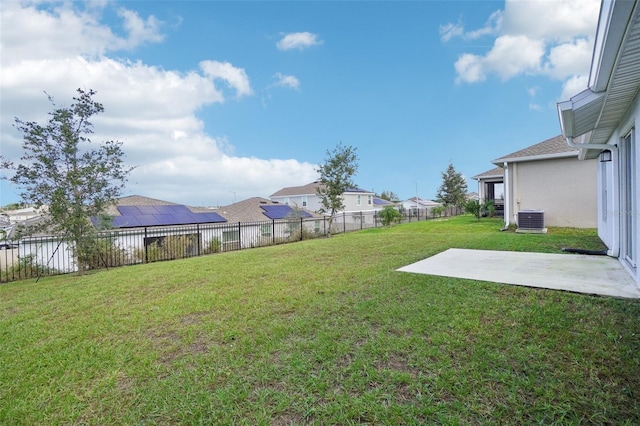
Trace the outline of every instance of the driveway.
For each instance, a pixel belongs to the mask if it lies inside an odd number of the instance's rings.
[[[598,295],[640,299],[640,290],[631,277],[623,268],[617,259],[605,256],[595,256],[571,254],[557,254],[499,251],[458,249],[450,249],[431,257],[399,269],[398,271],[485,281]]]

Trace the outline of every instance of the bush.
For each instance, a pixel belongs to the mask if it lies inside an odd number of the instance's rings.
[[[198,239],[197,235],[170,235],[157,240],[149,244],[145,248],[135,249],[135,256],[139,261],[146,262],[152,262],[164,260],[172,260],[190,257],[198,255],[197,249]]]
[[[380,211],[379,215],[381,219],[383,226],[389,226],[395,222],[399,222],[401,218],[401,213],[397,209],[392,206],[387,205]]]
[[[221,251],[221,244],[220,240],[216,237],[211,239],[204,248],[203,250],[203,254],[207,254],[218,253]]]
[[[118,246],[117,242],[111,238],[100,238],[95,240],[93,244],[89,248],[89,253],[86,257],[83,263],[87,269],[98,269],[106,267],[114,267],[126,265],[128,262],[126,250]]]
[[[473,214],[479,221],[482,211],[482,205],[476,200],[468,200],[465,205],[464,209],[466,213]]]
[[[0,282],[6,282],[30,278],[34,278],[45,275],[53,275],[57,273],[56,269],[39,264],[35,255],[31,254],[19,257],[17,262],[0,270]]]
[[[431,214],[433,218],[440,217],[443,215],[446,210],[446,207],[444,206],[436,206],[432,208],[431,209]]]

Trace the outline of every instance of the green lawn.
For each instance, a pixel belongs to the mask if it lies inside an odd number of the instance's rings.
[[[546,236],[498,232],[502,222],[496,219],[477,220],[468,216],[448,220],[412,223],[387,229],[374,229],[321,239],[168,262],[117,268],[81,277],[59,276],[0,285],[0,424],[353,424],[513,424],[640,423],[640,302],[457,279],[402,273],[395,269],[453,247],[508,250],[560,252],[562,247],[603,248],[594,232],[551,228]]]

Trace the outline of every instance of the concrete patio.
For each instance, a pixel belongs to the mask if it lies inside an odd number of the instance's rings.
[[[605,256],[595,256],[571,254],[556,254],[460,249],[450,249],[431,257],[399,269],[397,271],[459,278],[566,291],[596,295],[640,299],[640,290],[633,280],[616,259]]]

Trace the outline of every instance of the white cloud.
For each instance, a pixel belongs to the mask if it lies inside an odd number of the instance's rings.
[[[162,41],[164,37],[160,32],[161,22],[153,16],[148,17],[146,20],[141,19],[136,12],[123,8],[119,8],[118,15],[123,18],[123,24],[129,35],[127,41],[129,45],[136,46],[148,42],[158,42]]]
[[[457,74],[456,81],[458,83],[464,82],[468,83],[472,83],[484,81],[486,77],[483,65],[483,59],[481,56],[465,53],[459,57],[454,66]]]
[[[200,62],[200,66],[207,76],[214,80],[219,79],[223,80],[230,86],[235,89],[238,97],[250,95],[252,94],[249,79],[244,69],[237,68],[227,62],[211,61],[210,60]]]
[[[245,97],[253,94],[247,71],[230,63],[212,60],[201,60],[198,69],[183,71],[167,70],[137,61],[122,60],[107,56],[112,51],[128,49],[144,43],[156,43],[162,40],[161,23],[154,17],[142,17],[121,7],[116,11],[122,22],[125,36],[118,36],[100,20],[104,9],[92,4],[82,11],[77,3],[35,5],[4,1],[0,16],[2,28],[1,90],[3,107],[0,113],[0,135],[3,155],[16,160],[21,154],[21,136],[12,125],[14,118],[44,122],[52,107],[43,91],[53,96],[57,106],[69,105],[77,87],[97,90],[96,100],[104,104],[105,112],[93,118],[95,134],[90,138],[95,141],[122,140],[127,163],[137,166],[127,185],[127,194],[136,194],[190,204],[230,203],[229,191],[235,191],[238,199],[254,196],[266,196],[285,186],[317,179],[315,165],[290,159],[265,159],[235,156],[228,135],[212,136],[204,132],[204,124],[196,115],[204,106],[223,103],[228,96]],[[296,81],[284,78],[292,88]]]
[[[301,84],[299,80],[295,76],[287,75],[278,72],[273,76],[277,81],[272,85],[274,86],[288,88],[296,90],[299,90]]]
[[[504,80],[523,74],[544,76],[566,82],[570,79],[581,78],[588,74],[594,35],[597,23],[600,2],[596,0],[563,0],[553,1],[506,0],[504,12],[494,12],[481,29],[466,32],[462,23],[445,25],[440,28],[441,39],[444,43],[454,37],[459,37],[468,40],[482,36],[497,34],[493,46],[484,55],[465,53],[460,55],[454,66],[458,83],[474,83],[483,81],[490,75],[495,75]]]
[[[441,37],[441,41],[446,42],[455,37],[459,37],[465,40],[474,40],[487,35],[494,35],[499,31],[502,25],[502,11],[498,10],[491,14],[483,27],[473,31],[466,32],[462,20],[459,20],[456,24],[450,23],[440,26],[439,31]]]
[[[323,41],[319,39],[318,35],[308,32],[299,32],[295,33],[291,33],[287,34],[281,39],[276,43],[277,48],[284,51],[288,50],[297,49],[302,50],[310,47],[315,45],[319,45],[323,43]]]
[[[544,50],[543,42],[541,40],[531,39],[526,36],[521,35],[519,36],[504,36],[497,38],[493,47],[484,58],[482,62],[486,71],[496,73],[504,80],[506,80],[522,73],[527,73],[534,74],[540,71]]]
[[[450,23],[440,26],[439,30],[441,41],[446,42],[450,40],[455,37],[462,37],[464,34],[464,26],[460,20],[457,24]]]

